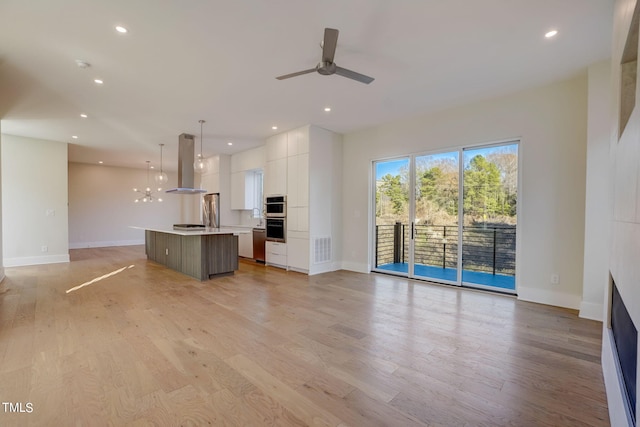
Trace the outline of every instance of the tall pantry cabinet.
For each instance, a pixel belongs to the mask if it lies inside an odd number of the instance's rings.
[[[269,138],[266,143],[266,164],[264,180],[264,196],[287,194],[287,216],[286,221],[287,235],[286,244],[272,245],[267,244],[266,254],[268,265],[271,251],[273,259],[278,261],[271,263],[293,270],[313,274],[339,269],[335,260],[340,258],[341,219],[342,137],[338,134],[312,125],[308,125]],[[287,265],[282,265],[284,252]]]

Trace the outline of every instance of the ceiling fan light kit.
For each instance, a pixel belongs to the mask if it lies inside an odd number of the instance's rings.
[[[322,58],[315,68],[308,69],[276,77],[277,80],[282,80],[314,72],[314,71],[322,75],[331,75],[335,74],[366,84],[372,83],[374,78],[354,71],[337,66],[334,61],[339,31],[337,29],[325,28],[324,37],[322,44]]]

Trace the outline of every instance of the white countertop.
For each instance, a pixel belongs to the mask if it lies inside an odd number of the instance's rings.
[[[242,234],[246,234],[250,232],[249,230],[240,228],[228,227],[214,228],[210,228],[194,230],[174,230],[172,226],[162,227],[150,227],[130,226],[130,228],[139,229],[172,234],[185,236],[202,235],[231,234],[235,235]]]
[[[226,228],[230,228],[249,229],[256,229],[254,228],[261,229],[265,229],[265,225],[260,226],[256,225],[227,225],[220,227],[224,229]]]

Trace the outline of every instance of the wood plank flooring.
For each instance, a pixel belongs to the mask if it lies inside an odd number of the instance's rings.
[[[389,276],[340,271],[311,277],[242,261],[236,275],[200,282],[146,260],[143,246],[73,250],[70,263],[6,269],[7,277],[0,286],[0,401],[22,405],[23,412],[11,412],[9,405],[0,405],[0,426],[200,425],[426,426],[609,426],[600,361],[601,323],[578,318],[574,311],[518,301],[511,297],[415,282]],[[70,293],[66,290],[125,267],[122,271]]]

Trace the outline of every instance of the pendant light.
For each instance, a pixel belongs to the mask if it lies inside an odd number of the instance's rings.
[[[202,174],[202,173],[206,172],[207,164],[205,159],[203,156],[202,152],[203,136],[203,131],[202,129],[205,122],[205,120],[200,119],[202,120],[199,120],[201,130],[200,141],[200,152],[197,156],[197,158],[194,164],[194,170],[197,172]]]
[[[147,160],[147,186],[144,191],[134,188],[133,191],[143,195],[135,200],[135,203],[139,203],[141,200],[144,204],[148,202],[150,203],[157,199],[158,202],[162,202],[162,198],[154,197],[151,190],[150,185],[150,161]]]
[[[160,146],[160,170],[155,176],[155,180],[158,185],[158,192],[162,191],[162,187],[166,184],[168,183],[168,178],[167,174],[163,171],[163,148],[164,144],[159,144]]]

